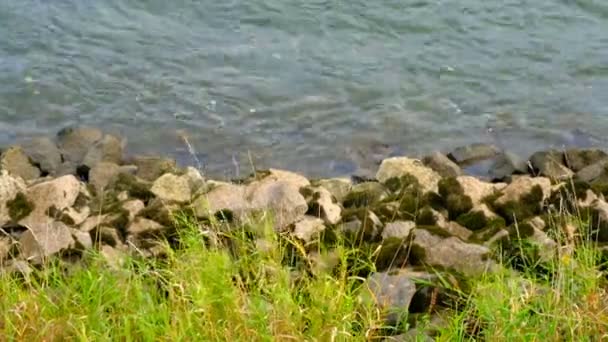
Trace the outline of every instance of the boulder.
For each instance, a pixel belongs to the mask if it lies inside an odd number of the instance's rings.
[[[411,221],[396,221],[387,223],[382,232],[382,236],[383,240],[388,240],[386,239],[392,238],[405,239],[409,237],[411,232],[416,226],[415,222]]]
[[[608,159],[608,154],[602,150],[596,149],[567,149],[564,154],[564,161],[566,166],[573,171],[577,172],[604,159]]]
[[[193,201],[192,206],[194,212],[197,217],[209,217],[221,210],[227,210],[238,216],[239,216],[247,212],[250,208],[249,202],[245,199],[246,187],[242,185],[238,185],[227,183],[221,183],[206,193],[201,194]]]
[[[252,209],[258,211],[268,210],[272,212],[274,216],[276,229],[281,230],[287,226],[301,219],[308,210],[308,206],[306,200],[299,191],[302,183],[282,180],[265,179],[261,181],[255,181],[248,185],[245,191],[245,197],[248,199]]]
[[[61,252],[74,248],[74,241],[70,229],[61,222],[53,221],[39,224],[30,224],[27,231],[23,234],[19,240],[20,248],[20,256],[35,263],[40,263],[46,258]]]
[[[81,184],[73,175],[67,175],[61,177],[39,183],[29,187],[25,194],[28,201],[32,203],[32,212],[19,222],[22,225],[27,227],[29,226],[47,223],[50,219],[47,214],[52,206],[55,211],[61,211],[67,208],[74,206],[76,200],[81,192]]]
[[[107,188],[113,178],[120,172],[120,166],[114,163],[108,162],[101,162],[93,166],[89,172],[89,182],[94,188],[99,195]]]
[[[581,181],[591,183],[596,183],[594,182],[603,183],[608,183],[608,158],[605,158],[598,161],[579,170],[576,174],[576,178]]]
[[[141,217],[136,217],[127,227],[127,231],[129,235],[137,237],[141,237],[154,236],[160,233],[167,228],[158,222]]]
[[[299,189],[310,185],[310,181],[305,177],[299,174],[290,171],[275,169],[268,169],[269,174],[263,179],[266,181],[283,181],[292,185]]]
[[[319,234],[325,230],[325,226],[323,220],[315,217],[309,216],[304,216],[301,220],[295,223],[293,233],[297,238],[307,243],[312,241]]]
[[[423,165],[421,161],[405,157],[394,157],[383,160],[376,175],[377,180],[383,183],[392,178],[405,176],[409,174],[417,179],[421,187],[424,192],[431,191],[437,192],[437,185],[441,177],[439,174],[428,167]]]
[[[542,191],[542,198],[545,199],[550,196],[552,189],[550,178],[542,177],[518,176],[513,178],[512,182],[502,189],[502,194],[496,201],[497,204],[501,205],[511,201],[520,201],[521,197],[531,193],[534,187],[539,186]]]
[[[465,195],[470,197],[474,207],[482,204],[482,200],[487,197],[492,195],[500,191],[506,187],[506,183],[491,183],[482,181],[474,177],[470,176],[460,176],[456,179],[461,185]]]
[[[0,169],[8,171],[12,175],[20,177],[27,181],[39,178],[41,174],[40,170],[35,166],[27,155],[22,149],[21,147],[14,146],[2,151],[0,158]]]
[[[44,137],[33,138],[22,143],[21,145],[23,150],[33,163],[39,167],[43,175],[46,174],[55,175],[62,162],[61,153],[58,147],[51,139]]]
[[[100,255],[107,264],[112,268],[118,270],[123,266],[126,260],[126,257],[124,253],[118,249],[108,245],[103,245],[100,250]]]
[[[176,161],[172,159],[157,157],[139,156],[132,159],[132,164],[137,166],[137,171],[136,176],[142,179],[149,181],[153,181],[162,175],[166,173],[172,173],[176,171]]]
[[[550,178],[550,179],[563,180],[568,179],[574,176],[574,173],[569,169],[563,165],[563,154],[558,151],[552,150],[550,151],[543,151],[534,153],[529,159],[531,165],[533,169],[534,174]]]
[[[365,182],[354,185],[349,193],[345,197],[343,201],[344,207],[348,208],[351,207],[365,207],[374,204],[383,200],[388,196],[388,192],[386,188],[381,183],[375,182]]]
[[[458,165],[443,154],[439,152],[434,152],[434,153],[424,158],[423,162],[425,166],[429,167],[436,172],[442,177],[455,177],[459,176],[463,173],[461,169]]]
[[[24,181],[20,178],[11,176],[5,169],[0,172],[0,227],[11,221],[11,217],[9,207],[7,207],[7,202],[14,200],[19,193],[23,194],[26,189],[26,185]]]
[[[310,201],[307,198],[309,209],[309,213],[322,219],[326,224],[331,225],[337,224],[341,218],[341,208],[334,200],[329,191],[324,188],[321,187],[317,188],[308,188],[312,193]]]
[[[503,152],[494,157],[493,161],[488,172],[489,176],[492,181],[505,181],[509,180],[512,175],[522,174],[526,174],[528,171],[528,167],[526,161],[514,154],[509,152]]]
[[[82,231],[75,229],[70,229],[72,236],[72,237],[75,242],[75,248],[82,251],[83,250],[88,250],[92,248],[93,246],[93,241],[91,237],[90,233]]]
[[[190,182],[187,176],[178,176],[170,173],[166,173],[154,181],[150,190],[156,197],[164,201],[185,203],[191,200],[192,192],[191,194]]]
[[[470,276],[479,275],[491,269],[493,265],[489,259],[490,251],[487,247],[475,244],[467,243],[456,237],[443,237],[436,235],[425,229],[417,229],[414,230],[414,238],[412,242],[412,255],[423,265],[456,271],[466,276]]]
[[[342,221],[344,222],[340,227],[341,230],[347,238],[357,241],[374,241],[379,237],[383,229],[383,224],[379,217],[372,211],[367,209],[361,209],[351,214],[350,213],[344,216]]]
[[[314,185],[327,189],[332,196],[340,203],[342,203],[344,199],[348,194],[351,190],[353,185],[351,179],[347,178],[333,178],[329,179],[324,179],[314,182]]]
[[[138,199],[133,199],[135,200],[130,200],[126,201],[122,204],[122,208],[128,212],[128,220],[131,221],[145,208],[145,206],[144,202]]]
[[[383,312],[387,324],[391,325],[395,325],[407,317],[410,304],[416,292],[416,284],[410,273],[406,270],[401,270],[397,272],[389,272],[373,273],[367,281],[369,289],[376,304]]]
[[[99,129],[84,127],[69,127],[61,130],[57,135],[57,144],[65,161],[72,165],[80,165],[82,162],[90,147],[103,138],[103,134]]]
[[[82,164],[90,168],[92,168],[100,162],[108,162],[116,164],[121,164],[123,156],[124,141],[115,136],[107,134],[101,140],[97,141],[90,146],[83,159]]]
[[[461,146],[456,148],[446,156],[450,159],[459,165],[467,165],[479,161],[486,159],[490,159],[500,153],[500,149],[494,145],[482,143],[476,143],[465,146]]]
[[[194,194],[204,185],[205,181],[205,180],[200,171],[194,167],[188,166],[185,170],[184,175],[188,181],[192,194]]]

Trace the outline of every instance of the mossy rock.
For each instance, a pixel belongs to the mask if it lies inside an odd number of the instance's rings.
[[[119,173],[113,180],[109,188],[113,190],[117,193],[124,191],[128,192],[130,196],[135,198],[140,199],[146,203],[150,200],[156,196],[150,191],[151,184],[137,179],[137,177],[133,175],[126,173]]]
[[[389,191],[393,193],[414,192],[421,192],[420,184],[417,178],[410,174],[405,175],[391,178],[385,181],[384,184]]]
[[[378,252],[375,257],[376,271],[381,272],[394,267],[401,268],[405,266],[407,262],[409,254],[409,245],[406,239],[393,238],[389,238],[383,241]]]
[[[383,185],[377,182],[366,182],[355,185],[350,192],[345,198],[343,203],[345,208],[362,207],[370,206],[382,200],[387,197],[387,192]]]
[[[468,196],[460,194],[449,194],[445,199],[445,207],[448,211],[448,218],[451,220],[456,220],[459,216],[468,212],[473,208],[473,204],[471,198]]]
[[[6,205],[8,209],[9,216],[14,223],[26,217],[34,210],[35,206],[32,202],[28,200],[26,195],[21,192],[16,194],[15,198],[6,202]]]
[[[435,225],[430,225],[428,226],[424,225],[420,225],[415,227],[417,228],[415,229],[420,229],[425,230],[429,232],[434,235],[444,238],[454,237],[453,236],[450,232],[443,228],[439,226]]]
[[[450,195],[455,194],[464,195],[464,190],[462,186],[458,180],[454,177],[448,177],[441,179],[438,183],[438,190],[439,194],[443,199]]]
[[[487,218],[484,212],[480,211],[471,211],[460,215],[456,220],[457,223],[473,231],[477,231],[487,226]]]
[[[469,239],[469,241],[474,243],[483,244],[492,238],[496,236],[501,230],[505,230],[504,219],[501,225],[497,220],[495,224],[489,224],[485,227],[475,232]],[[494,243],[500,243],[498,241]]]
[[[417,225],[428,226],[435,226],[437,222],[437,219],[431,208],[427,206],[427,207],[421,209],[416,216],[416,217],[415,221]]]
[[[541,214],[542,209],[543,193],[542,188],[538,185],[534,185],[529,193],[522,195],[518,201],[509,201],[500,205],[494,201],[492,208],[498,214],[503,217],[508,224],[511,224],[517,222],[522,222],[526,219]]]

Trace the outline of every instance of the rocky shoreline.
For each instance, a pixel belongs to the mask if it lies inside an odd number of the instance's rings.
[[[113,266],[129,255],[147,258],[161,258],[167,253],[165,240],[175,249],[179,226],[175,220],[176,214],[196,219],[210,244],[217,243],[222,231],[244,226],[266,213],[272,214],[276,234],[298,240],[314,262],[306,265],[331,268],[331,260],[319,261],[314,252],[320,244],[330,245],[337,240],[345,241],[374,252],[375,269],[364,273],[385,308],[398,307],[425,311],[430,304],[432,291],[421,289],[414,281],[422,278],[437,283],[437,272],[444,272],[460,279],[494,271],[500,258],[529,259],[540,264],[558,254],[571,253],[564,245],[562,237],[570,241],[585,233],[608,255],[608,154],[598,149],[582,149],[539,151],[523,161],[490,145],[476,144],[458,148],[446,155],[437,152],[419,160],[405,157],[383,159],[374,178],[356,177],[313,179],[285,170],[258,170],[248,178],[227,182],[208,179],[193,167],[179,167],[169,158],[145,156],[125,157],[123,139],[92,128],[64,128],[54,139],[42,137],[2,149],[0,156],[0,268],[4,272],[28,273],[53,257],[77,262],[87,250],[97,249]],[[572,221],[560,219],[575,211],[592,228],[584,233]],[[524,240],[536,247],[526,255],[514,244]]]

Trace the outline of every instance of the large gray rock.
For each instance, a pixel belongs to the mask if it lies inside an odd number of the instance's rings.
[[[448,158],[455,162],[459,165],[465,165],[480,161],[485,159],[489,159],[495,156],[500,153],[500,149],[494,145],[482,143],[476,143],[465,146],[461,146],[456,148],[448,154]]]
[[[402,269],[395,272],[389,272],[373,273],[368,280],[368,287],[376,304],[384,313],[387,324],[392,325],[398,324],[405,316],[409,311],[411,303],[417,291],[417,281],[428,281],[432,280],[433,276],[429,274],[414,271],[407,269]]]
[[[465,195],[470,197],[472,202],[473,206],[477,206],[481,204],[483,199],[488,196],[492,195],[506,187],[506,183],[495,183],[485,182],[474,177],[470,176],[461,176],[457,178],[457,179],[463,189]]]
[[[512,182],[502,189],[502,195],[496,200],[496,204],[502,205],[510,201],[519,201],[522,196],[530,193],[535,186],[540,186],[543,194],[543,200],[550,196],[552,189],[550,178],[541,177],[519,176],[513,178]]]
[[[553,150],[551,151],[543,151],[534,153],[529,159],[531,165],[536,176],[539,175],[553,179],[560,180],[568,179],[574,176],[574,173],[569,169],[563,165],[563,153]]]
[[[492,165],[491,165],[488,173],[491,180],[504,181],[509,180],[512,175],[523,174],[528,173],[528,167],[526,161],[514,154],[509,152],[503,152],[494,157]]]
[[[120,166],[114,163],[108,162],[100,162],[90,169],[89,174],[89,183],[93,186],[97,193],[101,193],[107,188],[114,176],[116,176],[120,171]]]
[[[24,142],[21,145],[24,151],[31,161],[38,165],[41,171],[46,174],[55,175],[62,162],[60,150],[52,140],[46,137],[40,137],[31,139]]]
[[[333,199],[333,197],[329,191],[321,187],[316,188],[310,188],[313,193],[308,205],[310,207],[312,214],[322,219],[327,224],[332,225],[336,224],[340,221],[341,217],[341,213],[342,209]]]
[[[463,173],[460,167],[446,156],[440,152],[435,152],[428,156],[423,159],[423,163],[438,173],[441,177],[456,177],[462,175]]]
[[[155,157],[143,156],[139,156],[132,159],[131,161],[133,165],[137,166],[137,171],[136,176],[142,179],[149,181],[153,181],[162,175],[166,173],[172,173],[176,171],[176,164],[175,160],[167,158]]]
[[[190,185],[190,181],[188,177],[184,175],[183,176],[179,176],[170,173],[166,173],[154,181],[150,190],[156,197],[164,201],[185,203],[191,200],[192,193]]]
[[[46,258],[61,252],[74,248],[74,241],[70,230],[66,225],[61,222],[52,221],[39,224],[30,224],[29,229],[21,237],[19,241],[20,245],[20,256],[35,263],[40,263]]]
[[[330,179],[324,179],[316,181],[314,185],[322,187],[328,190],[333,197],[340,203],[342,203],[344,199],[352,189],[352,180],[348,178],[332,178]]]
[[[159,223],[145,218],[140,217],[136,217],[127,227],[127,231],[129,235],[136,236],[136,237],[149,236],[155,235],[160,233],[166,229],[166,227]]]
[[[579,180],[590,183],[595,182],[603,183],[608,182],[608,158],[606,158],[598,161],[579,170],[576,174],[576,178]]]
[[[0,172],[0,227],[4,225],[11,220],[9,213],[9,210],[7,206],[7,202],[14,200],[18,193],[24,193],[26,189],[26,185],[24,181],[20,178],[11,176],[5,169]]]
[[[565,165],[573,171],[577,172],[604,159],[608,159],[608,154],[602,150],[596,149],[570,149],[565,151],[564,156]]]
[[[211,216],[221,210],[228,210],[238,216],[240,216],[248,212],[251,206],[249,202],[245,199],[246,187],[242,185],[238,185],[227,183],[221,183],[206,193],[201,194],[193,201],[192,206],[194,212],[197,217],[206,217]]]
[[[437,172],[426,166],[424,166],[422,162],[418,160],[405,157],[394,157],[383,160],[376,175],[377,180],[383,183],[392,178],[404,176],[408,174],[416,178],[420,184],[423,191],[432,191],[437,192],[437,185],[441,177]]]
[[[299,191],[302,183],[283,180],[276,181],[271,179],[251,183],[247,187],[245,195],[251,204],[251,208],[255,210],[268,210],[272,212],[274,216],[276,229],[281,230],[287,226],[301,219],[308,210],[308,206],[306,200]]]
[[[82,162],[90,147],[103,138],[103,134],[99,129],[84,127],[70,127],[61,130],[57,135],[58,146],[61,151],[65,161],[73,165],[80,165]]]
[[[307,243],[313,240],[313,238],[325,230],[325,226],[323,220],[315,217],[308,216],[304,216],[301,220],[295,223],[293,232],[294,236]]]
[[[33,165],[30,159],[21,147],[14,146],[2,151],[0,158],[0,169],[8,171],[12,175],[20,177],[26,180],[32,180],[40,177],[40,171],[37,167]]]
[[[410,234],[416,226],[415,222],[411,221],[395,221],[393,222],[387,223],[382,232],[382,236],[383,240],[386,240],[392,238],[404,239],[408,238]]]
[[[479,275],[492,269],[493,264],[489,258],[491,250],[484,246],[464,242],[460,239],[456,237],[451,237],[445,238],[435,235],[424,229],[414,229],[414,238],[412,242],[412,252],[417,259],[423,264],[429,266],[456,271],[466,276]]]
[[[124,141],[115,136],[107,134],[100,140],[91,145],[88,150],[83,159],[82,164],[88,166],[90,169],[100,162],[108,162],[117,164],[121,164],[123,155]]]
[[[57,211],[61,211],[74,205],[76,200],[82,189],[80,182],[73,175],[67,175],[51,180],[42,182],[29,187],[25,193],[27,200],[33,204],[33,210],[29,215],[20,221],[21,224],[27,227],[41,224],[48,223],[50,219],[47,214],[49,208],[53,207]]]

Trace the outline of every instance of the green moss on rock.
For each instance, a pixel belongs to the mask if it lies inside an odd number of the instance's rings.
[[[9,215],[12,221],[16,222],[26,217],[33,211],[35,206],[32,202],[28,200],[25,194],[19,191],[15,197],[15,198],[6,202],[6,205],[8,209]]]
[[[473,204],[471,198],[468,196],[460,194],[449,194],[445,199],[445,206],[448,211],[448,217],[450,220],[454,220],[459,217],[459,216],[468,212],[473,208]]]
[[[505,219],[508,224],[511,224],[517,222],[521,222],[526,219],[540,214],[542,209],[543,193],[542,188],[538,185],[534,185],[529,193],[522,195],[518,201],[509,201],[505,203],[499,204],[494,201],[493,206],[494,211]]]
[[[406,265],[409,253],[409,248],[406,240],[397,238],[390,238],[383,241],[375,258],[376,271],[381,272],[392,267],[402,267]]]
[[[419,211],[415,221],[417,225],[428,226],[432,226],[436,225],[437,221],[437,220],[433,212],[430,207],[425,207]]]
[[[483,228],[487,225],[487,218],[483,211],[470,211],[459,216],[456,221],[459,224],[473,231],[479,230]]]
[[[112,184],[112,189],[117,192],[127,191],[131,197],[137,198],[143,200],[141,201],[147,202],[156,196],[150,191],[151,185],[142,181],[138,180],[136,176],[126,173],[119,173],[114,180]]]

